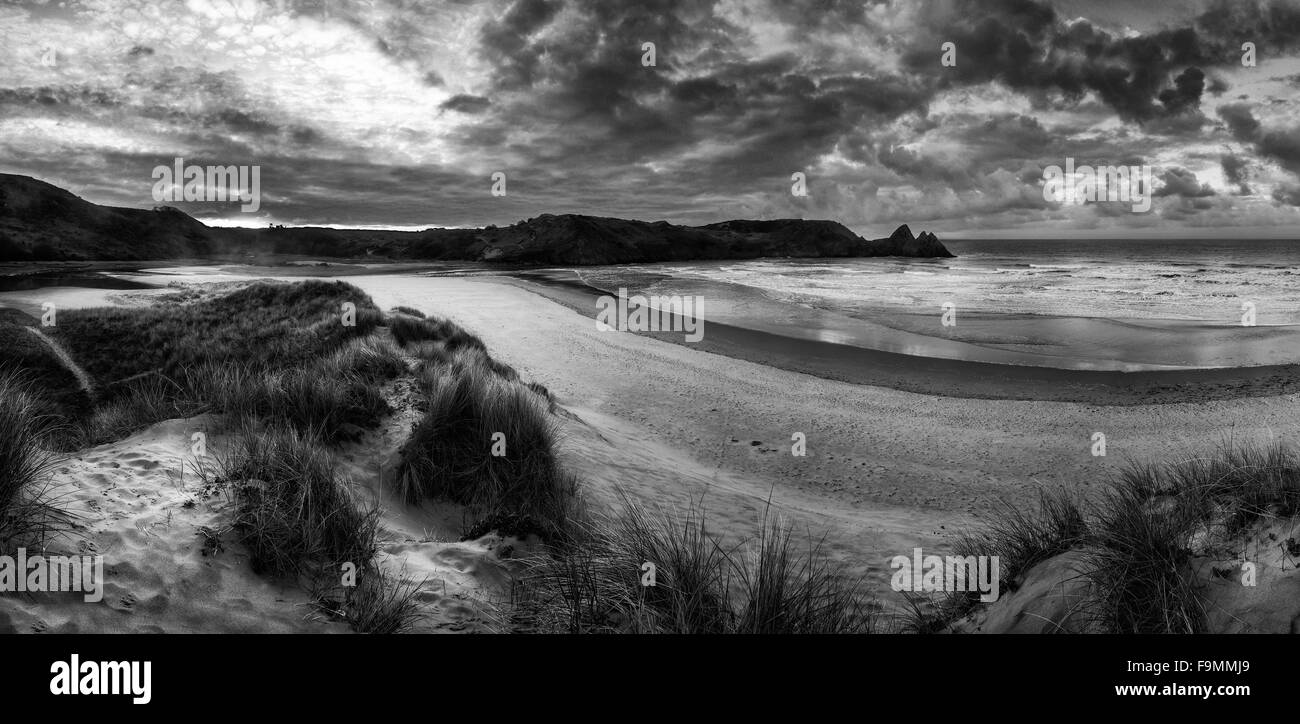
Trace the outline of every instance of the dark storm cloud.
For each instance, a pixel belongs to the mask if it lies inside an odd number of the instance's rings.
[[[1005,114],[987,118],[982,117],[962,131],[958,136],[974,156],[987,160],[1013,158],[1026,154],[1033,155],[1048,149],[1053,141],[1053,137],[1036,118],[1018,114]]]
[[[1219,116],[1225,121],[1232,136],[1241,141],[1251,141],[1255,139],[1260,129],[1260,124],[1255,118],[1249,106],[1243,103],[1238,103],[1221,106],[1218,110]]]
[[[1284,184],[1275,188],[1271,194],[1273,199],[1282,203],[1292,206],[1300,207],[1300,185],[1290,184]]]
[[[1244,196],[1253,192],[1247,183],[1249,168],[1249,161],[1233,154],[1223,154],[1220,160],[1225,179],[1229,182],[1238,185],[1238,193]]]
[[[500,223],[547,210],[709,221],[730,215],[824,215],[862,224],[920,213],[982,225],[987,214],[1017,223],[1061,213],[1041,198],[1041,168],[1069,156],[1094,164],[1162,162],[1164,205],[1192,215],[1212,202],[1249,204],[1198,181],[1217,160],[1227,181],[1248,194],[1247,177],[1263,191],[1252,201],[1290,203],[1263,160],[1300,170],[1300,134],[1274,127],[1285,114],[1244,84],[1245,103],[1223,106],[1212,122],[1204,114],[1240,75],[1240,42],[1255,41],[1263,59],[1275,60],[1300,40],[1295,3],[1215,3],[1203,14],[1141,35],[1058,14],[1045,0],[492,0],[483,2],[340,1],[329,15],[277,17],[276,32],[247,62],[231,63],[228,15],[202,24],[218,62],[184,63],[166,37],[130,37],[109,50],[120,78],[76,83],[65,76],[33,75],[0,88],[0,117],[32,118],[89,130],[84,172],[99,188],[114,188],[104,167],[132,163],[123,148],[264,163],[275,214],[340,223],[436,219],[441,223]],[[496,169],[509,174],[510,198],[488,197],[486,175]],[[790,173],[806,170],[814,196],[796,201],[789,195]],[[957,67],[941,67],[939,45],[957,43]],[[655,44],[655,66],[641,64],[646,42]],[[158,159],[141,152],[138,165],[147,172]],[[278,64],[274,77],[259,66],[263,59]],[[12,156],[48,169],[30,154]],[[38,123],[47,138],[60,132]]]
[[[114,89],[83,85],[0,88],[0,106],[12,106],[11,112],[27,107],[39,106],[56,113],[60,107],[69,111],[97,107],[105,108],[121,106],[125,100]]]
[[[495,80],[498,86],[505,88],[528,87],[534,82],[541,61],[540,56],[547,51],[546,47],[535,43],[531,36],[553,19],[563,4],[557,0],[517,0],[500,20],[486,25],[482,32],[481,43],[482,51],[497,60],[497,75]]]
[[[975,188],[997,161],[1036,154],[1050,145],[1052,133],[1031,117],[982,119],[954,134],[970,148],[962,159],[938,159],[897,145],[881,127],[906,115],[923,118],[934,95],[950,87],[997,80],[1028,95],[1038,106],[1080,106],[1091,91],[1121,118],[1146,122],[1150,131],[1178,137],[1193,134],[1206,122],[1199,108],[1207,87],[1222,92],[1224,83],[1208,78],[1205,68],[1240,61],[1238,33],[1213,25],[1226,10],[1217,5],[1190,26],[1137,37],[1119,37],[1086,21],[1067,22],[1045,3],[1022,0],[922,4],[927,23],[904,53],[905,74],[851,72],[818,64],[824,58],[777,53],[755,58],[736,52],[734,40],[746,34],[719,19],[713,2],[605,2],[518,0],[482,29],[480,55],[493,64],[493,89],[501,95],[485,128],[461,137],[468,143],[497,144],[513,124],[543,120],[564,125],[566,133],[546,138],[542,150],[519,149],[538,161],[581,157],[575,176],[606,165],[667,164],[703,144],[723,144],[676,171],[686,183],[706,182],[731,188],[763,178],[782,179],[834,149],[851,161],[876,164],[912,182],[939,184],[957,190]],[[869,4],[812,0],[772,6],[772,16],[807,34],[809,46],[867,21]],[[1260,9],[1231,9],[1257,43],[1286,38],[1290,10],[1271,4]],[[944,39],[958,43],[958,67],[939,68],[938,46]],[[657,68],[641,67],[642,42],[656,43]]]
[[[476,114],[485,111],[491,104],[490,100],[484,97],[465,94],[458,94],[443,102],[439,107],[444,110],[448,110],[471,114]]]
[[[806,168],[841,142],[852,152],[855,137],[863,143],[861,128],[923,109],[932,92],[923,83],[905,77],[878,73],[845,73],[841,67],[822,67],[790,52],[750,58],[735,48],[746,32],[717,16],[713,2],[570,2],[563,7],[563,27],[554,21],[557,7],[532,0],[520,0],[499,21],[484,28],[482,56],[495,64],[494,89],[502,94],[529,89],[532,93],[501,102],[499,119],[543,119],[564,125],[567,133],[550,139],[545,152],[581,157],[587,166],[665,161],[700,144],[721,145],[677,172],[730,187],[759,178],[786,178],[793,170]],[[643,43],[655,43],[655,67],[642,66]],[[859,157],[873,156],[876,148],[868,144]],[[839,8],[852,15],[846,3]]]
[[[1288,129],[1265,132],[1260,138],[1256,148],[1261,154],[1276,159],[1282,166],[1295,173],[1300,174],[1300,127],[1293,127]]]
[[[279,127],[265,118],[255,113],[250,113],[231,108],[225,108],[205,117],[206,125],[220,125],[231,131],[241,133],[248,133],[260,135],[273,134],[279,132]]]
[[[948,121],[934,138],[963,147],[960,154],[941,154],[908,143],[934,126],[928,108],[940,92],[995,80],[1026,96],[1035,110],[1103,112],[1143,123],[1145,132],[1192,141],[1209,121],[1200,111],[1204,94],[1225,92],[1228,84],[1212,69],[1239,66],[1242,35],[1274,52],[1297,41],[1287,34],[1294,12],[1273,2],[1252,9],[1216,5],[1188,25],[1139,36],[1121,36],[1086,21],[1062,18],[1046,3],[1029,0],[922,2],[922,26],[880,40],[902,43],[903,73],[845,67],[861,61],[831,51],[850,33],[871,32],[873,3],[822,1],[771,4],[766,20],[782,22],[804,52],[752,53],[746,28],[730,26],[710,0],[635,2],[519,0],[497,15],[481,31],[479,56],[491,64],[491,107],[479,114],[482,126],[457,138],[493,154],[517,126],[563,129],[541,134],[532,146],[513,146],[528,170],[569,159],[568,182],[580,189],[605,181],[633,193],[647,178],[636,170],[646,163],[670,171],[686,190],[780,195],[792,170],[807,170],[829,154],[875,169],[873,183],[909,184],[930,193],[967,192],[999,196],[992,202],[1022,207],[1038,186],[1033,178],[1017,189],[1022,168],[1053,148],[1053,158],[1066,150],[1058,141],[1069,127],[1046,128],[1031,114],[1002,113]],[[1126,154],[1123,130],[1077,149],[1104,163]],[[1169,172],[1167,195],[1200,199],[1214,192],[1206,185],[1189,180],[1182,168]],[[958,67],[939,66],[939,44],[947,39],[958,43]],[[656,43],[656,68],[640,64],[643,42]],[[998,169],[1011,169],[1010,187],[987,180]],[[1222,14],[1230,11],[1243,30],[1221,27]],[[832,182],[848,186],[863,180],[845,176]],[[1078,123],[1079,132],[1102,118]]]
[[[888,0],[786,0],[772,5],[775,17],[803,32],[818,27],[831,29],[864,24],[867,20],[866,12],[869,6],[888,4]]]
[[[926,183],[941,182],[951,188],[966,189],[973,187],[974,182],[965,168],[954,167],[935,159],[925,157],[905,147],[881,147],[877,153],[876,160],[884,167],[916,183]]]
[[[1274,52],[1300,44],[1300,10],[1283,1],[1257,5],[1220,0],[1188,26],[1135,37],[1117,37],[1085,21],[1065,23],[1049,6],[1029,0],[963,0],[945,14],[946,2],[935,0],[928,5],[941,22],[914,42],[904,58],[914,72],[936,74],[941,84],[972,84],[995,80],[1037,96],[1040,103],[1046,103],[1049,94],[1076,101],[1092,90],[1124,119],[1143,122],[1165,116],[1197,113],[1206,84],[1204,66],[1225,66],[1240,62],[1242,42],[1249,40]],[[940,42],[956,43],[957,67],[941,68],[937,59]],[[1211,82],[1214,93],[1227,88],[1221,80]]]
[[[1233,104],[1220,107],[1219,114],[1227,124],[1234,138],[1244,142],[1253,142],[1256,150],[1260,155],[1273,159],[1285,168],[1300,175],[1300,125],[1289,129],[1271,130],[1264,129],[1254,116],[1250,108],[1244,104]]]
[[[1158,97],[1168,113],[1177,113],[1198,106],[1205,87],[1205,74],[1198,68],[1193,67],[1188,69],[1174,79],[1174,87],[1161,91]]]

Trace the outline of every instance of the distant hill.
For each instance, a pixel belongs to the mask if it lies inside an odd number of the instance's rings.
[[[866,240],[835,221],[787,219],[726,221],[697,227],[570,214],[544,214],[509,226],[474,229],[433,229],[417,232],[342,230],[314,227],[257,229],[210,228],[175,208],[144,210],[97,206],[53,185],[23,176],[0,174],[0,261],[49,260],[151,260],[236,254],[290,254],[328,256],[586,265],[691,260],[772,257],[953,257],[934,235],[924,231],[918,238],[903,224],[889,238]]]
[[[212,230],[177,209],[144,210],[101,206],[88,202],[61,188],[24,176],[0,174],[0,261],[84,259],[120,260],[155,259],[206,255],[214,252]]]

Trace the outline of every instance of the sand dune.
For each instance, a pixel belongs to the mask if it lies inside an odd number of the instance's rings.
[[[0,597],[0,628],[9,632],[347,632],[346,625],[313,620],[306,594],[292,586],[280,586],[252,573],[244,549],[229,535],[217,535],[230,524],[233,503],[217,491],[204,488],[194,470],[190,448],[191,434],[212,430],[211,419],[169,420],[120,441],[78,452],[56,470],[55,483],[67,509],[80,517],[72,554],[104,556],[105,595],[100,603],[85,603],[79,593],[55,593]],[[221,439],[213,438],[214,450],[220,447]]]
[[[0,632],[347,633],[352,629],[314,609],[308,594],[290,582],[278,582],[252,572],[248,554],[231,529],[236,506],[229,491],[205,482],[196,465],[211,465],[226,453],[228,438],[218,433],[219,421],[204,416],[163,422],[119,441],[75,453],[56,469],[53,482],[62,507],[79,517],[75,530],[51,543],[50,553],[104,557],[103,601],[88,604],[79,592],[0,596]],[[524,543],[492,534],[473,541],[458,541],[459,508],[447,505],[412,508],[393,500],[379,479],[411,425],[409,398],[390,388],[393,403],[401,411],[382,428],[344,450],[340,460],[343,473],[380,505],[382,512],[378,563],[396,580],[419,586],[417,632],[489,631],[497,627],[496,605],[508,591],[504,561]],[[207,457],[195,457],[191,445],[194,432],[206,433]]]

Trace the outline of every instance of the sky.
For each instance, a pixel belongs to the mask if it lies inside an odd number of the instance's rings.
[[[504,225],[542,213],[579,213],[695,224],[738,218],[821,218],[838,220],[866,236],[885,236],[901,222],[952,237],[1300,236],[1300,1],[942,0],[455,0],[0,0],[0,171],[35,176],[99,204],[154,207],[155,168],[184,164],[259,167],[261,200],[255,211],[242,213],[240,203],[168,201],[210,224],[257,226],[271,224],[409,228]],[[1043,195],[1044,168],[1077,165],[1151,167],[1154,192],[1149,212],[1118,201],[1066,205]],[[804,174],[807,195],[792,194],[794,172]],[[1255,63],[1243,63],[1243,43],[1254,43]]]

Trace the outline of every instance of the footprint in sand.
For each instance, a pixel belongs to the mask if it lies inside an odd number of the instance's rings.
[[[462,572],[472,572],[481,556],[473,552],[455,547],[448,547],[438,552],[434,557],[437,561],[448,565]]]
[[[160,466],[161,463],[146,456],[140,454],[121,456],[120,461],[125,463],[131,467],[140,470],[152,470]]]
[[[137,597],[132,592],[127,592],[118,599],[117,605],[110,606],[116,610],[128,613],[133,613],[135,606],[138,601]]]
[[[417,591],[414,597],[418,601],[430,604],[438,604],[444,597],[442,591],[425,587]]]

